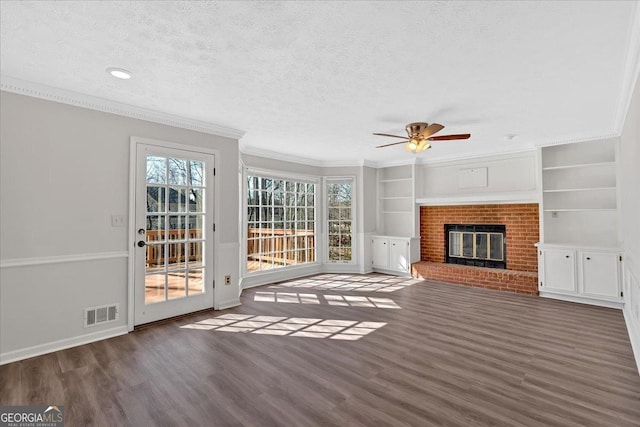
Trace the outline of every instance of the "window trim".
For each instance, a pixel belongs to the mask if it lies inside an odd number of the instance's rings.
[[[276,274],[280,272],[293,270],[313,266],[317,266],[321,264],[320,252],[322,245],[322,230],[321,225],[323,222],[320,216],[319,202],[322,192],[320,189],[322,182],[322,177],[291,173],[274,170],[248,167],[241,161],[242,168],[241,179],[241,186],[242,196],[240,213],[240,217],[242,226],[241,239],[241,270],[243,277],[251,277],[270,274]],[[248,255],[248,176],[256,176],[261,178],[278,179],[292,181],[309,184],[314,184],[316,188],[313,207],[315,212],[314,219],[314,228],[315,260],[312,262],[306,262],[302,264],[294,264],[266,270],[249,271],[247,263]]]
[[[322,235],[323,239],[322,259],[324,264],[335,265],[353,265],[357,264],[357,247],[356,243],[357,217],[356,213],[357,209],[357,177],[354,175],[341,175],[339,176],[324,176],[323,181],[323,227],[325,231]],[[328,211],[329,207],[328,200],[328,192],[327,190],[328,184],[343,182],[346,181],[351,181],[352,188],[351,203],[351,261],[333,261],[329,260],[329,229],[328,225],[329,219]]]

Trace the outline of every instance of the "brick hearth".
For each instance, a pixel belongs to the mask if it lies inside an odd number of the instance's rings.
[[[421,250],[421,262],[413,264],[412,271],[414,276],[438,281],[462,284],[499,290],[530,294],[537,294],[537,252],[534,244],[539,241],[539,227],[538,204],[497,204],[495,205],[434,206],[423,206],[420,210]],[[444,224],[504,224],[506,228],[506,269],[495,269],[449,264],[445,264],[445,237]]]

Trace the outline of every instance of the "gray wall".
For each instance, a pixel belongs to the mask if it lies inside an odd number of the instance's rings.
[[[623,242],[624,257],[623,288],[625,303],[624,313],[639,369],[640,369],[640,77],[635,84],[635,88],[627,114],[620,140],[620,183],[621,227]]]
[[[5,92],[0,92],[0,204],[3,212],[0,218],[0,258],[2,262],[0,273],[0,354],[4,360],[15,355],[40,352],[97,338],[101,334],[114,333],[127,325],[127,275],[128,229],[111,226],[111,214],[128,216],[130,136],[135,136],[219,150],[217,178],[220,182],[222,208],[218,222],[220,247],[225,253],[219,255],[225,271],[232,273],[235,283],[217,291],[216,297],[226,301],[237,301],[239,293],[238,278],[239,156],[237,140],[177,128]],[[120,303],[119,322],[83,329],[83,308],[112,303]],[[216,283],[222,283],[222,277],[216,277]],[[218,267],[216,276],[224,273]],[[69,258],[62,263],[60,256]]]

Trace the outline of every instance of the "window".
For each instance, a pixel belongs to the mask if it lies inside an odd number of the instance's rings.
[[[327,259],[330,262],[353,262],[352,245],[353,205],[353,178],[338,179],[330,178],[326,180],[327,208],[327,233],[328,239],[327,246],[328,250]]]
[[[503,250],[503,235],[500,233],[478,232],[469,232],[451,231],[449,234],[449,257],[471,258],[502,261],[504,259]]]
[[[247,271],[251,273],[307,263],[316,262],[316,239],[315,235],[316,225],[316,184],[308,181],[261,176],[250,174],[248,178],[247,221]]]

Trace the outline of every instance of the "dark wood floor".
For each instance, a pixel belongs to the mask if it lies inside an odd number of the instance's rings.
[[[127,335],[7,365],[0,367],[0,405],[63,404],[67,426],[105,425],[248,426],[430,426],[640,426],[640,383],[621,311],[474,288],[394,278],[382,275],[352,276],[324,275],[245,291],[240,307],[220,312],[206,312],[143,329]]]

